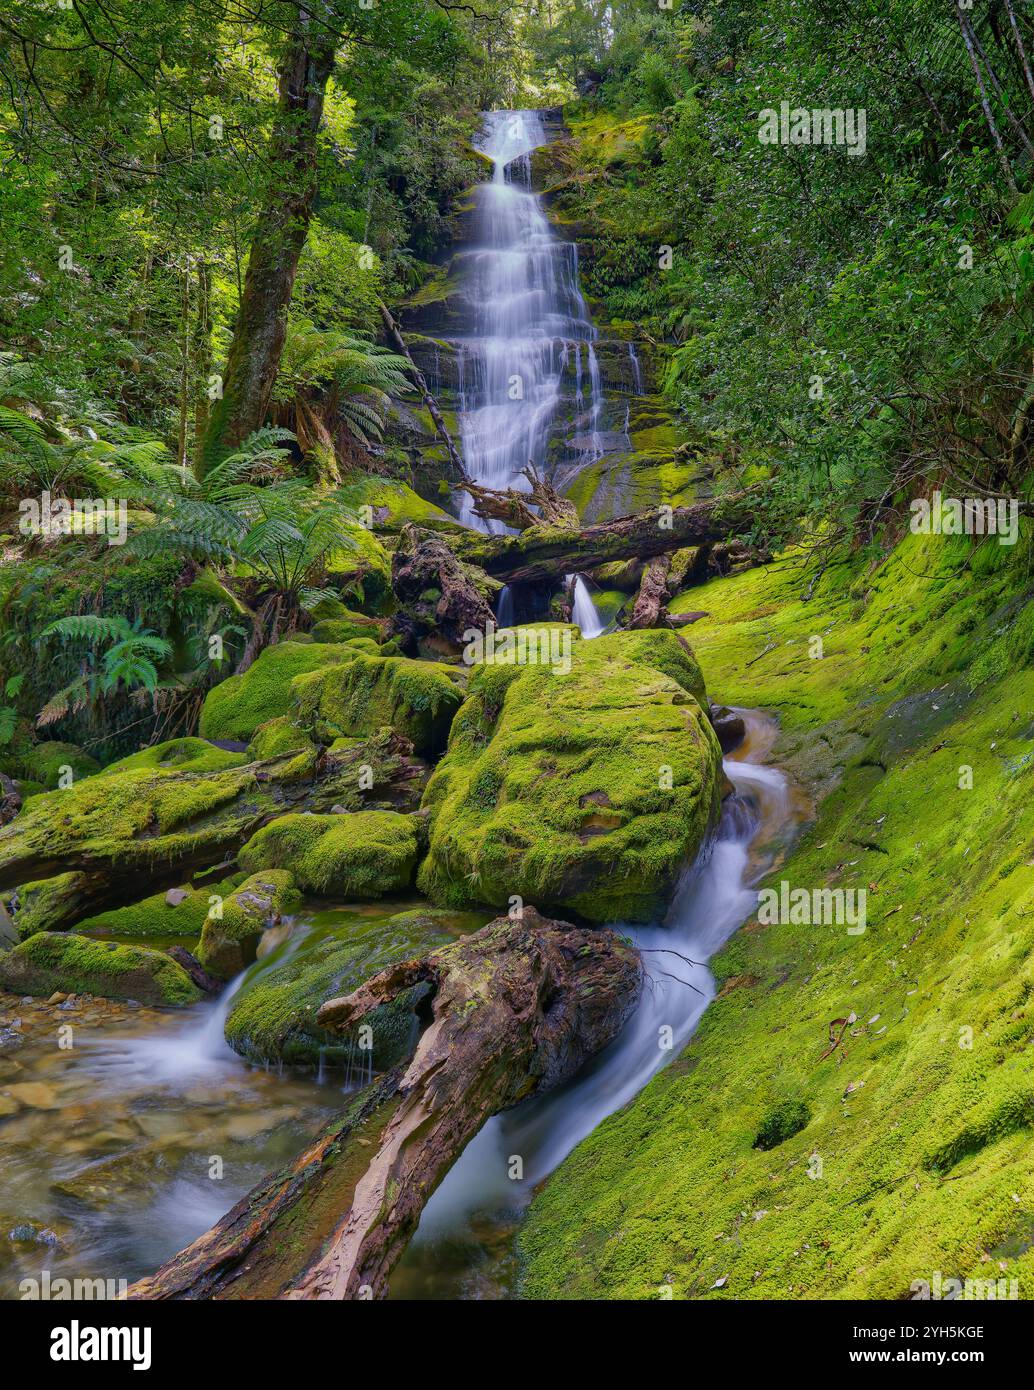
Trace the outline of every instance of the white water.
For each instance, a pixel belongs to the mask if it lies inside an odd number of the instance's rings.
[[[477,244],[458,259],[466,297],[471,307],[471,335],[459,341],[460,377],[460,433],[464,462],[471,479],[491,487],[528,489],[521,472],[530,462],[541,467],[560,395],[563,372],[574,354],[578,390],[584,403],[583,378],[588,377],[588,436],[595,442],[603,400],[599,369],[592,343],[596,333],[578,284],[577,245],[557,239],[531,186],[529,152],[548,142],[540,113],[533,111],[495,111],[487,114],[478,148],[493,160],[493,179],[478,188]],[[461,518],[467,525],[483,527],[467,498]]]
[[[642,954],[645,975],[643,991],[635,1011],[618,1038],[571,1083],[492,1119],[468,1146],[426,1207],[413,1244],[432,1245],[454,1236],[463,1237],[474,1215],[507,1216],[524,1209],[537,1185],[608,1116],[632,1099],[657,1071],[680,1054],[716,991],[706,962],[754,910],[758,897],[751,885],[760,876],[761,864],[754,858],[763,845],[787,834],[793,822],[788,783],[780,770],[748,759],[763,756],[771,740],[771,726],[745,711],[748,733],[744,747],[723,763],[737,794],[726,801],[716,840],[684,877],[663,925],[623,928]],[[523,1181],[509,1178],[510,1159],[517,1154],[523,1160]]]
[[[596,608],[587,585],[581,576],[575,576],[572,611],[572,620],[579,628],[583,639],[590,639],[600,636],[604,630],[605,625]]]

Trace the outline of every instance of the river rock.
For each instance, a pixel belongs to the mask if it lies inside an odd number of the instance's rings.
[[[0,988],[48,998],[56,990],[67,993],[89,993],[120,1000],[132,1000],[161,1005],[183,1005],[196,1002],[202,996],[185,971],[168,956],[160,952],[93,939],[70,933],[39,932],[0,957]]]

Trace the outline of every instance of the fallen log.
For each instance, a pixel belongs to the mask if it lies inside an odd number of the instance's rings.
[[[70,788],[36,796],[14,821],[0,829],[0,890],[62,875],[70,876],[49,895],[61,926],[185,882],[193,873],[233,857],[243,842],[269,821],[288,812],[328,812],[336,804],[351,810],[385,807],[401,810],[416,809],[428,774],[427,765],[413,756],[410,741],[388,730],[333,755],[324,750],[305,761],[292,753],[210,773],[140,769],[83,779]],[[359,770],[371,769],[369,789]]]
[[[561,580],[569,572],[584,572],[604,563],[632,558],[649,559],[683,547],[723,541],[741,531],[750,530],[755,522],[759,491],[749,490],[725,497],[709,499],[686,507],[660,509],[575,530],[553,525],[532,525],[517,535],[486,535],[474,532],[449,538],[460,559],[483,570],[491,577],[508,582]]]
[[[392,586],[398,605],[387,629],[407,653],[416,653],[421,638],[434,637],[454,646],[464,645],[469,639],[463,635],[473,629],[484,631],[495,616],[487,595],[501,587],[459,560],[452,549],[452,536],[448,543],[441,535],[406,524],[402,529],[392,560]]]
[[[286,1168],[259,1184],[207,1233],[128,1291],[133,1299],[287,1298],[309,1300],[384,1297],[391,1271],[416,1228],[426,1202],[464,1148],[491,1115],[562,1082],[615,1037],[637,1001],[642,967],[633,947],[608,930],[580,928],[543,918],[527,907],[518,917],[497,919],[473,935],[376,975],[350,996],[325,1003],[317,1016],[323,1026],[349,1030],[378,1006],[417,983],[429,988],[430,1020],[408,1065],[380,1078],[353,1099],[347,1110]]]

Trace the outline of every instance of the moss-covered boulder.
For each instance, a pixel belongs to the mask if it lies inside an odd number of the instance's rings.
[[[354,1040],[326,1032],[315,1025],[316,1012],[326,1000],[357,988],[364,980],[390,965],[448,943],[450,936],[425,915],[404,913],[386,919],[355,914],[328,913],[325,925],[317,916],[309,927],[295,930],[308,932],[299,946],[293,939],[252,969],[235,998],[224,1028],[227,1041],[237,1053],[257,1063],[282,1062],[294,1064],[341,1063],[350,1059],[361,1064],[371,1060],[374,1070],[387,1069],[406,1055],[412,1046],[419,1028],[413,1011],[425,986],[407,991],[389,1006],[380,1007],[366,1021],[372,1027],[372,1051],[358,1052]]]
[[[260,726],[277,717],[289,714],[293,706],[292,681],[295,676],[353,659],[355,653],[343,644],[283,641],[265,649],[244,674],[228,677],[209,692],[202,708],[199,729],[202,738],[247,742]]]
[[[295,680],[293,689],[297,702],[297,718],[326,743],[341,736],[370,735],[387,725],[411,740],[418,754],[438,753],[445,747],[453,716],[463,700],[462,673],[447,665],[398,657],[383,658],[347,648],[352,659]]]
[[[503,907],[513,894],[540,908],[562,908],[592,920],[648,920],[661,910],[682,868],[695,856],[716,816],[720,793],[720,750],[702,705],[705,698],[700,671],[687,645],[671,631],[643,631],[572,643],[570,671],[565,676],[544,665],[476,667],[467,700],[454,723],[448,751],[427,787],[423,804],[431,816],[429,853],[420,870],[417,886],[434,901],[458,907],[477,902]]]
[[[272,868],[289,870],[302,892],[345,899],[371,899],[407,889],[412,883],[420,848],[422,818],[390,811],[368,811],[348,814],[292,814],[281,817],[258,831],[241,850],[237,862],[250,873],[260,873]]]
[[[199,937],[213,897],[224,897],[231,894],[243,875],[195,889],[187,885],[151,895],[134,904],[111,909],[88,917],[78,923],[77,928],[81,933],[108,937],[131,938],[146,942],[163,941],[181,937],[196,942]]]
[[[160,952],[88,938],[77,934],[39,932],[0,957],[0,988],[16,993],[47,997],[56,991],[97,995],[117,1000],[133,1000],[150,1005],[188,1005],[202,998],[189,976],[174,960]]]
[[[229,896],[211,905],[203,924],[196,958],[209,973],[221,979],[231,979],[255,959],[259,942],[264,931],[279,922],[282,916],[296,904],[299,898],[292,875],[287,871],[275,869],[252,875]]]

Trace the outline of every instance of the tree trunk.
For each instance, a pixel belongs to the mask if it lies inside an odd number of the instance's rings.
[[[667,583],[670,566],[670,560],[666,555],[651,561],[643,574],[639,590],[628,626],[633,629],[654,628],[661,625],[662,613],[666,618],[666,610],[664,606],[668,597]]]
[[[424,957],[389,967],[346,998],[326,1002],[317,1015],[322,1026],[349,1030],[379,1006],[415,984],[429,983],[431,1019],[408,1066],[387,1074],[353,1100],[343,1120],[336,1121],[281,1173],[263,1181],[206,1235],[129,1290],[131,1299],[270,1298],[337,1300],[384,1297],[391,1271],[416,1228],[426,1202],[465,1147],[490,1116],[564,1081],[615,1037],[637,1001],[642,969],[634,948],[608,930],[580,928],[543,918],[531,907],[512,919],[505,917]]]
[[[317,189],[317,134],[322,118],[326,87],[335,59],[334,37],[303,8],[298,9],[297,26],[289,39],[279,75],[279,104],[269,146],[270,181],[266,201],[258,216],[233,337],[224,374],[223,393],[211,411],[203,449],[202,471],[208,470],[264,423],[286,336],[287,316],[299,259],[305,242]]]

